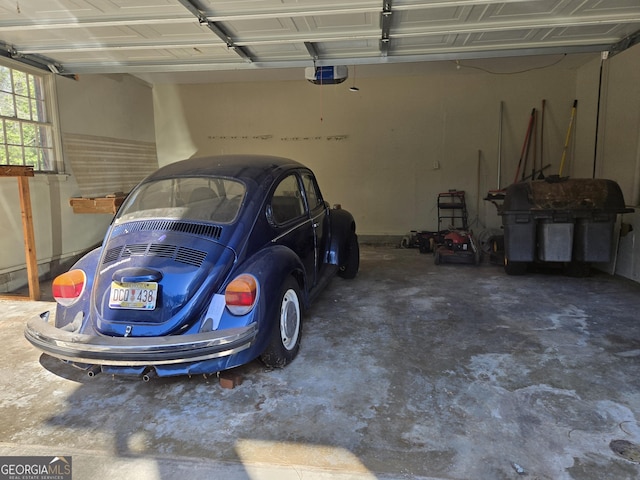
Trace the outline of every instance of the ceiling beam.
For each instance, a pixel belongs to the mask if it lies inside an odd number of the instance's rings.
[[[233,39],[224,29],[219,23],[208,20],[202,11],[194,4],[193,0],[177,0],[196,17],[201,25],[204,25],[223,41],[229,49],[234,51],[243,59],[250,62],[253,60],[246,49],[235,44]]]
[[[391,38],[390,37],[390,31],[392,16],[392,0],[383,0],[382,10],[380,14],[380,26],[381,30],[380,45],[380,51],[382,56],[385,57],[387,56],[389,51]]]
[[[370,57],[350,57],[321,59],[317,61],[316,66],[330,66],[338,64],[361,65],[370,65],[404,63],[495,58],[505,58],[522,56],[555,55],[589,53],[598,53],[606,50],[612,44],[551,47],[541,48],[534,45],[513,49],[506,48],[499,50],[479,50],[471,51],[465,48],[454,49],[444,52],[440,50],[424,54],[412,54],[383,57],[379,55]],[[64,66],[68,71],[77,74],[112,73],[139,73],[205,71],[245,70],[271,68],[303,68],[309,66],[309,59],[298,59],[263,62],[223,62],[214,63],[210,61],[194,62],[179,62],[174,59],[170,62],[118,62],[78,63]]]
[[[54,60],[41,55],[24,53],[17,50],[11,45],[0,42],[0,56],[11,59],[38,69],[57,74],[63,74],[64,69],[61,64],[60,64]]]
[[[639,30],[628,36],[611,46],[608,52],[610,57],[618,54],[639,43],[640,43],[640,30]]]
[[[319,60],[319,54],[315,45],[313,42],[304,42],[304,44],[309,54],[313,60],[314,62],[318,60]]]

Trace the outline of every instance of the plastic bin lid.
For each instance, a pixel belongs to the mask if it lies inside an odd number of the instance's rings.
[[[502,209],[503,214],[513,211],[538,210],[576,210],[599,211],[609,213],[624,213],[633,212],[632,208],[626,208],[622,192],[618,184],[614,180],[600,179],[574,179],[564,178],[560,179],[555,178],[516,183],[507,188]]]

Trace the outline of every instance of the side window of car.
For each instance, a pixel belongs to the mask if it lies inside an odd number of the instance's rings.
[[[273,220],[277,223],[284,223],[300,216],[304,214],[304,206],[302,196],[296,175],[289,175],[280,182],[275,191],[271,201],[271,212]]]
[[[318,188],[313,176],[308,173],[303,175],[303,184],[310,210],[314,209],[322,203],[322,199],[318,190]]]

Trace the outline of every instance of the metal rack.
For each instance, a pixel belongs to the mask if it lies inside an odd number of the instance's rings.
[[[468,217],[465,196],[465,192],[453,189],[446,192],[438,194],[437,202],[438,212],[438,231],[443,231],[443,222],[445,222],[444,229],[457,229],[468,230]]]

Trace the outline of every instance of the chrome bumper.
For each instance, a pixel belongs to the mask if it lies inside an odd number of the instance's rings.
[[[50,355],[63,360],[80,363],[119,366],[145,366],[178,364],[202,361],[227,356],[249,348],[256,337],[257,327],[255,323],[245,327],[195,334],[158,337],[113,337],[82,334],[65,331],[55,327],[39,317],[28,321],[24,333],[26,339],[37,348]]]

